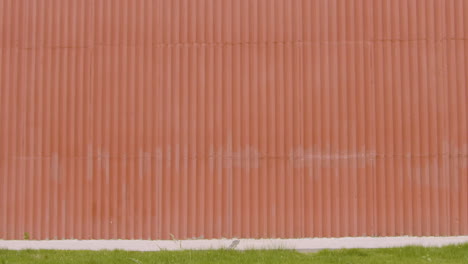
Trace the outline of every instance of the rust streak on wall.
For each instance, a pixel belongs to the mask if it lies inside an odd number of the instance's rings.
[[[33,239],[125,239],[217,238],[224,237],[316,237],[426,235],[468,235],[468,2],[463,0],[85,0],[0,0],[0,239],[22,239],[26,232]]]

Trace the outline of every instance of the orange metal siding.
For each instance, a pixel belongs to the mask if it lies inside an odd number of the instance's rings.
[[[308,237],[426,235],[468,235],[468,2],[463,0],[70,0],[0,0],[0,239],[21,239],[26,231],[33,239],[72,238],[136,238],[149,239],[235,237]]]

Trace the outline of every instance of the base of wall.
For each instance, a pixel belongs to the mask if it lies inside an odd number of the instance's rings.
[[[293,249],[308,252],[312,252],[324,249],[357,248],[376,248],[397,247],[413,245],[424,246],[441,246],[464,243],[468,243],[468,236],[455,236],[453,237],[357,237],[335,238],[315,238],[293,239],[224,239],[202,240],[43,240],[39,241],[21,240],[0,240],[0,248],[13,250],[34,249],[86,250],[113,250],[118,249],[132,251],[149,251],[172,250],[198,250],[232,248],[237,250],[256,249]]]

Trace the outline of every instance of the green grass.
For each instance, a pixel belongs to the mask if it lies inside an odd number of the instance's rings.
[[[311,254],[305,254],[289,250],[250,250],[246,251],[224,250],[198,251],[172,251],[150,252],[104,251],[68,251],[46,250],[26,250],[20,251],[0,250],[0,264],[27,263],[35,263],[39,264],[52,263],[134,263],[138,264],[157,263],[280,263],[284,264],[293,263],[358,263],[362,264],[371,263],[436,263],[440,264],[451,263],[468,263],[468,244],[438,248],[409,247],[386,249],[374,249],[326,250]]]

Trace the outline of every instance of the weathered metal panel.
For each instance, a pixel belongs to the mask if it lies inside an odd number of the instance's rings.
[[[235,237],[311,237],[425,235],[468,235],[468,87],[466,77],[468,73],[468,1],[458,0],[142,0],[0,0],[0,238],[21,239],[26,232],[34,239],[71,238],[116,238],[149,239]]]

